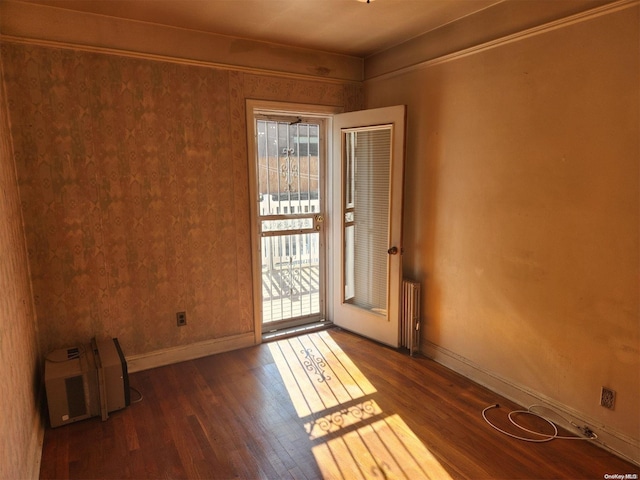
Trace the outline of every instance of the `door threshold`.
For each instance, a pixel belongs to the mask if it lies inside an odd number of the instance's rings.
[[[263,333],[262,338],[262,342],[268,342],[314,332],[334,327],[333,322],[324,320],[308,324],[291,327],[269,332]]]

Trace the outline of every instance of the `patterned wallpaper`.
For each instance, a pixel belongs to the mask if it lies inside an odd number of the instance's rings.
[[[346,111],[362,106],[361,86],[304,80],[63,49],[6,43],[2,47],[12,129],[41,344],[45,352],[101,335],[118,337],[126,354],[130,355],[253,331],[253,320],[245,98],[345,106]],[[188,326],[176,328],[174,313],[187,311]]]
[[[23,233],[19,197],[12,154],[3,85],[0,77],[0,383],[2,391],[0,395],[0,468],[0,479],[14,479],[29,478],[38,473],[33,471],[35,459],[39,453],[42,428],[36,400],[38,393],[38,343],[29,278],[28,262]]]

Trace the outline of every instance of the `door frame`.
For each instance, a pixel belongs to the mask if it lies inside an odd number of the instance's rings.
[[[332,186],[329,180],[332,173],[332,120],[334,115],[343,112],[342,107],[269,101],[254,99],[246,99],[247,154],[249,173],[250,230],[251,240],[252,290],[254,318],[254,344],[262,343],[263,330],[262,319],[262,284],[261,265],[261,252],[258,204],[255,200],[258,196],[258,186],[256,166],[256,139],[255,114],[296,117],[300,116],[323,119],[326,123],[325,156],[324,168],[321,173],[325,176],[324,188],[325,208],[325,261],[322,267],[326,273],[327,284],[325,288],[325,308],[326,316],[331,319],[329,308],[332,304],[330,297],[332,277],[330,273],[330,259],[331,238]]]

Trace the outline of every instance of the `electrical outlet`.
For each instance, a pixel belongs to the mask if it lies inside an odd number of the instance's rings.
[[[614,409],[615,400],[616,392],[613,390],[603,386],[601,392],[600,405],[606,408],[610,409]]]
[[[581,429],[583,435],[587,438],[597,438],[597,437],[593,431],[586,425]]]
[[[176,316],[177,320],[177,326],[183,326],[187,324],[186,313],[187,312],[177,312]]]

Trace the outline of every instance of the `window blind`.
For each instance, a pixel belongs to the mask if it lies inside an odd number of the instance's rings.
[[[391,146],[391,126],[345,131],[343,144],[345,162],[344,229],[345,249],[344,268],[345,290],[345,302],[386,315],[387,304],[388,256],[389,198]]]

